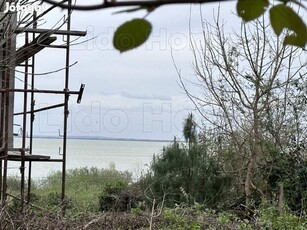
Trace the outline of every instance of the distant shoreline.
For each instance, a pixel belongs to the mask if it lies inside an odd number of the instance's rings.
[[[71,139],[88,140],[97,140],[114,141],[127,141],[144,142],[162,142],[169,143],[173,141],[174,140],[167,140],[151,139],[147,139],[129,138],[116,138],[106,137],[102,137],[78,136],[68,136],[67,139]],[[33,138],[38,138],[55,139],[62,139],[62,137],[60,136],[33,136]],[[21,138],[21,136],[16,136],[13,138]]]

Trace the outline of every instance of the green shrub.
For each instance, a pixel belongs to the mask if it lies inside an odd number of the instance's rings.
[[[267,228],[265,229],[281,230],[285,229],[298,230],[303,230],[307,229],[307,222],[305,218],[305,220],[301,220],[298,216],[294,215],[289,209],[285,207],[282,211],[279,211],[277,207],[273,206],[262,206],[257,212],[258,216],[257,221],[261,226]]]
[[[127,183],[122,182],[124,181],[113,181],[106,184],[105,185],[103,191],[99,197],[99,210],[102,211],[108,211],[112,210],[117,209],[121,210],[123,208],[122,205],[123,204],[118,204],[118,197],[120,193],[124,188],[128,186]]]
[[[160,155],[154,157],[150,170],[146,176],[142,180],[144,191],[149,188],[153,197],[160,202],[159,198],[162,198],[166,193],[166,199],[165,204],[169,207],[174,207],[175,204],[180,204],[183,202],[192,205],[195,203],[204,203],[209,206],[216,207],[217,203],[221,201],[230,192],[226,191],[229,187],[231,179],[223,174],[219,168],[218,162],[211,156],[207,152],[206,146],[196,143],[188,149],[182,144],[176,141],[174,141],[171,145],[165,147]]]
[[[71,199],[67,196],[66,195],[62,203],[61,194],[58,192],[51,192],[47,195],[46,200],[46,205],[49,206],[56,206],[65,205],[65,208],[68,209],[72,208],[72,204]]]
[[[99,210],[102,211],[111,211],[109,210],[118,211],[128,211],[132,209],[133,208],[141,208],[139,204],[143,201],[143,194],[140,187],[137,183],[130,185],[121,181],[113,181],[113,182],[106,184],[102,192],[99,197]]]
[[[260,165],[259,169],[261,177],[259,179],[260,181],[264,181],[263,188],[266,192],[267,197],[266,199],[272,202],[276,202],[278,195],[280,191],[280,185],[284,186],[283,187],[284,201],[287,206],[293,211],[298,213],[302,212],[306,212],[307,208],[307,202],[304,201],[307,199],[307,169],[306,152],[305,148],[294,146],[289,146],[288,152],[281,151],[275,147],[268,143],[266,143],[265,148],[266,152],[268,153],[267,160]]]
[[[167,230],[177,229],[182,230],[198,230],[202,229],[201,227],[201,223],[197,222],[191,215],[185,215],[189,213],[183,208],[178,207],[174,209],[165,208],[163,211],[163,216],[162,214],[163,219],[167,222],[167,226],[161,227],[158,229]]]

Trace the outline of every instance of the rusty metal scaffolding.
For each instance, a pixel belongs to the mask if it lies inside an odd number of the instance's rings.
[[[21,28],[17,26],[16,19],[16,14],[3,14],[0,18],[0,31],[2,35],[8,32],[10,33],[7,37],[1,35],[0,42],[0,77],[1,81],[0,86],[0,113],[1,117],[0,122],[0,186],[1,190],[0,197],[2,206],[6,205],[8,200],[9,195],[7,191],[8,181],[8,166],[10,161],[16,161],[20,162],[20,196],[14,197],[20,200],[21,209],[23,209],[24,205],[31,202],[31,192],[32,162],[48,163],[49,162],[58,162],[62,164],[62,177],[61,198],[64,202],[65,194],[66,171],[67,139],[67,121],[69,113],[68,103],[70,95],[78,95],[77,102],[80,103],[84,87],[83,83],[77,91],[69,91],[69,77],[71,36],[85,36],[87,31],[71,31],[71,11],[67,9],[65,24],[67,29],[61,30],[54,30],[37,28],[37,20],[43,16],[52,12],[54,6],[50,6],[46,11],[38,13],[33,12],[32,21]],[[56,108],[63,108],[64,117],[63,122],[62,148],[63,154],[56,159],[51,159],[50,156],[40,155],[36,155],[33,147],[33,143],[35,114],[37,113]],[[64,90],[39,90],[35,88],[35,62],[36,54],[43,49],[52,49],[50,48],[65,49],[65,59]],[[63,95],[63,102],[58,104],[47,106],[43,108],[35,109],[35,94],[51,94],[52,95],[57,94]],[[22,123],[21,148],[15,148],[13,141],[13,132],[14,116],[22,116]],[[24,83],[24,87],[20,89],[15,88],[15,67],[23,67]],[[23,99],[23,110],[14,112],[14,104],[15,94],[22,94],[18,97]],[[24,39],[23,46],[16,50],[16,38],[17,34],[24,34]],[[57,40],[58,36],[64,36],[65,40],[65,44],[59,45],[51,45]],[[67,0],[68,4],[71,4],[71,0]],[[65,209],[63,204],[63,211]]]

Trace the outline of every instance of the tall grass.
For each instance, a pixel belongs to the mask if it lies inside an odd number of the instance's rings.
[[[105,186],[115,181],[118,181],[127,184],[127,185],[132,182],[132,173],[125,171],[124,172],[116,170],[114,165],[111,165],[107,168],[103,169],[99,169],[95,167],[87,168],[87,167],[69,170],[66,173],[66,187],[65,198],[67,205],[67,215],[73,215],[87,213],[99,212],[99,196],[103,191]],[[46,178],[33,182],[31,194],[33,204],[53,211],[58,211],[61,207],[61,193],[62,175],[60,171],[51,174]],[[16,195],[20,194],[20,179],[17,177],[11,177],[8,182],[11,194]]]

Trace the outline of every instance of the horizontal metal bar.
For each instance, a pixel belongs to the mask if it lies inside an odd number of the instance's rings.
[[[31,64],[26,65],[24,64],[20,64],[17,66],[22,67],[26,67],[24,66],[33,67],[33,65]]]
[[[38,93],[42,93],[59,94],[79,94],[79,91],[60,90],[41,90],[33,89],[35,90],[29,89],[8,89],[2,88],[1,90],[0,88],[0,92],[4,93],[5,92],[9,91],[10,92],[23,92],[21,93],[27,92],[27,93],[29,92]]]
[[[47,110],[56,108],[61,107],[62,107],[66,104],[63,103],[59,103],[61,104],[58,104],[50,106],[45,107],[31,111],[27,111],[26,114],[35,113]],[[23,112],[20,112],[12,114],[15,116],[19,115],[23,115],[25,113]]]
[[[63,160],[61,159],[26,159],[23,161],[40,162],[63,162]],[[23,159],[19,158],[21,159],[17,158],[10,158],[12,159],[8,159],[8,161],[20,161]]]
[[[32,33],[47,33],[60,35],[64,35],[81,36],[86,36],[87,32],[88,31],[84,31],[64,30],[52,30],[48,29],[30,28],[26,28],[20,27],[15,29],[15,33],[31,32]]]
[[[21,151],[19,152],[24,151],[29,151],[29,148],[7,148],[8,151]],[[5,148],[0,148],[0,152],[1,152],[5,151]]]

